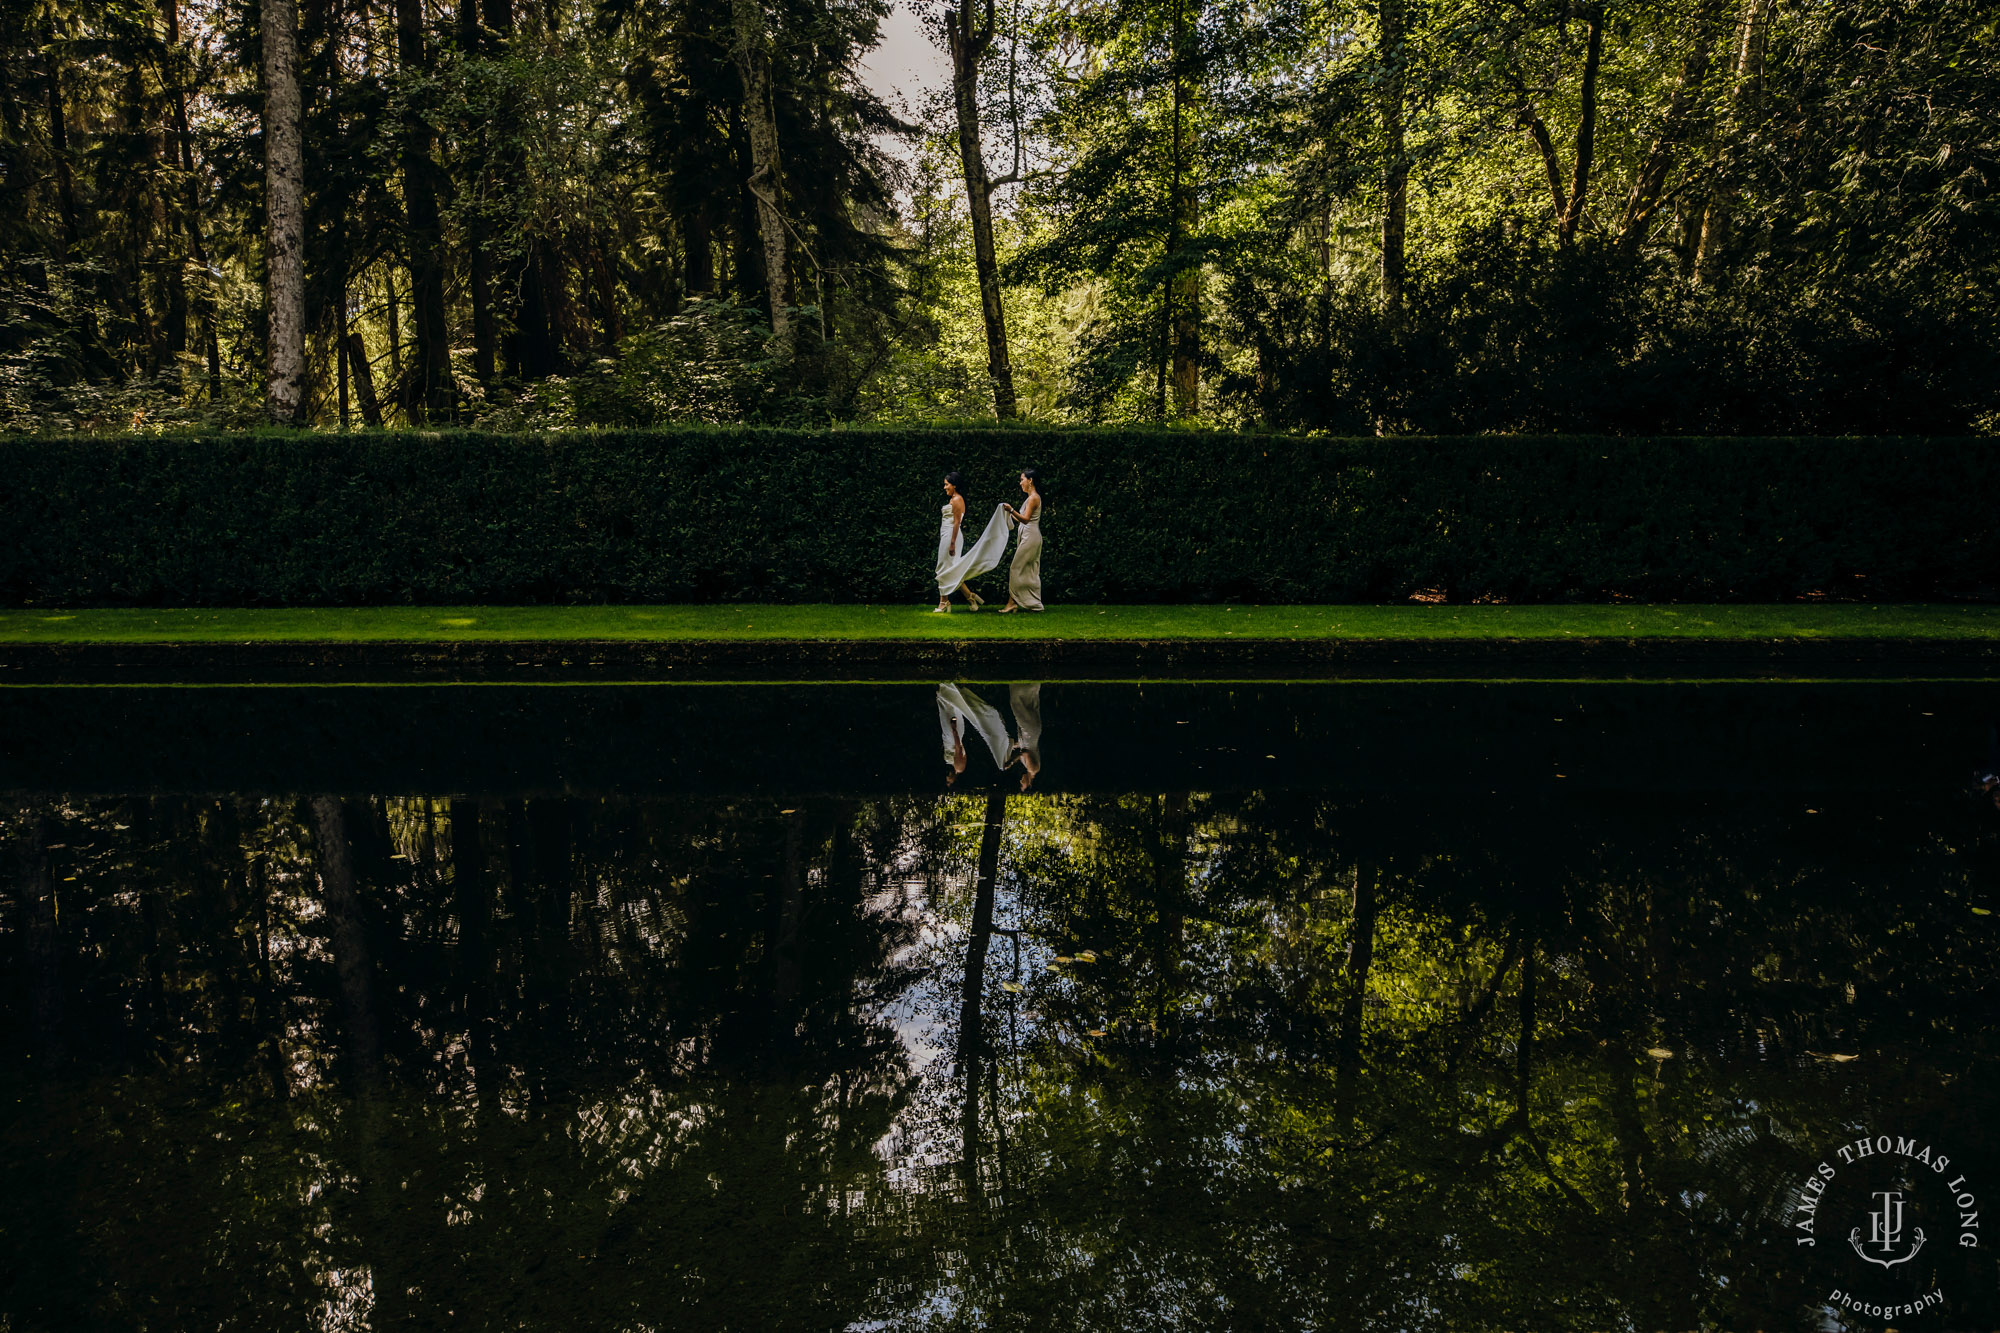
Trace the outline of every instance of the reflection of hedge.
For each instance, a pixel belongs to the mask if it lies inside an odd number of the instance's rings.
[[[1034,464],[1049,480],[1045,575],[1050,595],[1067,601],[1331,601],[1396,599],[1438,588],[1450,598],[1770,600],[1816,592],[1899,600],[1994,594],[2000,587],[2000,440],[1519,438],[1326,440],[1129,432],[848,430],[832,432],[653,431],[522,438],[466,434],[0,441],[0,597],[9,603],[308,604],[599,601],[922,601],[928,591],[943,470],[966,474],[975,527],[1013,490],[1015,469]]]

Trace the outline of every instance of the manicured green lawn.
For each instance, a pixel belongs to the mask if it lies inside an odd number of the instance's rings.
[[[2000,639],[2000,605],[1866,605],[1822,603],[1781,605],[1372,606],[1061,606],[1038,615],[956,610],[946,617],[921,606],[792,605],[770,606],[399,607],[301,609],[0,609],[0,643],[83,642],[706,640],[917,640],[1036,637],[1083,639],[1337,638],[1344,639],[1525,639],[1674,637],[1700,639],[1841,638]]]

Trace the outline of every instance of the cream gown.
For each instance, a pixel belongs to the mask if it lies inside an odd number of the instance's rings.
[[[1043,510],[1038,505],[1034,518],[1023,520],[1018,527],[1019,535],[1009,572],[1009,595],[1020,609],[1030,611],[1043,610],[1041,591],[1041,563],[1043,542],[1040,524]]]

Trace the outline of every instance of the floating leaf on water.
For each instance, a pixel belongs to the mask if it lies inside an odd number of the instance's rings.
[[[1095,1038],[1100,1038],[1106,1036],[1106,1030],[1102,1029],[1092,1029],[1088,1031],[1088,1035]]]
[[[1010,981],[1001,983],[1001,988],[1005,991],[1011,993],[1019,993],[1023,991],[1023,986],[1019,983]]]
[[[1054,961],[1058,964],[1069,964],[1075,961],[1072,956],[1062,955],[1057,955]]]
[[[1859,1058],[1858,1054],[1831,1054],[1827,1058],[1835,1062],[1840,1063],[1852,1062]]]
[[[1093,950],[1084,950],[1075,956],[1077,961],[1088,963],[1093,963],[1097,961],[1098,955]]]
[[[779,811],[780,814],[787,815],[796,813],[796,808],[786,808]]]
[[[1673,1058],[1674,1052],[1666,1048],[1657,1047],[1647,1049],[1647,1054],[1657,1060],[1662,1060]]]
[[[1985,916],[1991,914],[1990,909],[1979,907],[1973,907],[1970,909],[1973,914]]]

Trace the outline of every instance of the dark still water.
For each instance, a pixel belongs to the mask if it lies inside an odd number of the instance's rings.
[[[1991,1204],[1999,1200],[2000,808],[1972,782],[1992,753],[2000,687],[1981,683],[947,685],[0,690],[0,1330],[1338,1329],[1342,1330],[2000,1328]]]

